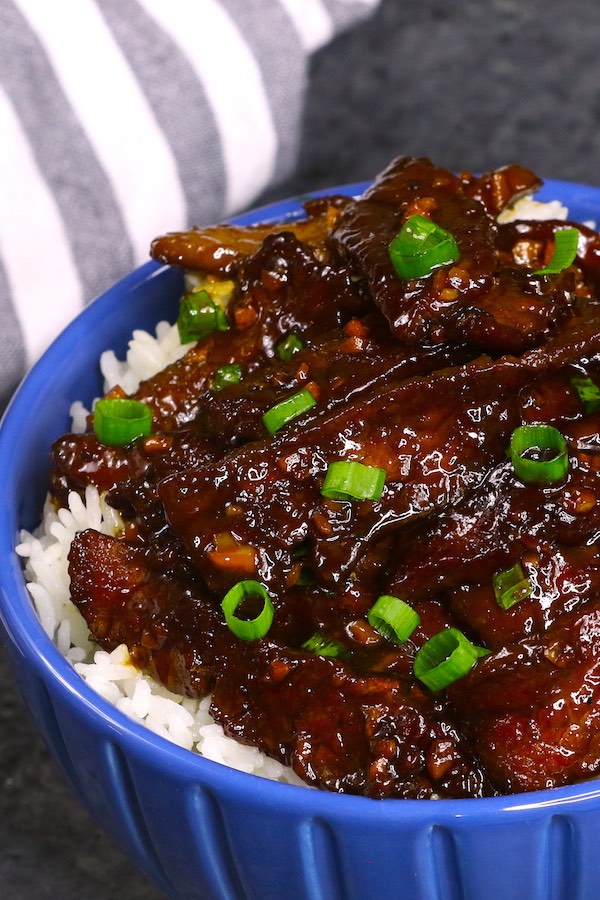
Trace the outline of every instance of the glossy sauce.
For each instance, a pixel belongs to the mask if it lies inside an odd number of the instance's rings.
[[[300,225],[243,230],[224,227],[158,238],[154,253],[164,261],[195,267],[233,282],[228,332],[214,332],[135,394],[155,409],[154,435],[125,448],[105,448],[92,434],[63,436],[53,447],[52,493],[60,503],[69,491],[96,484],[128,522],[122,535],[112,538],[87,530],[76,537],[70,555],[72,595],[100,645],[109,649],[125,641],[135,661],[170,688],[192,697],[212,693],[212,713],[229,734],[291,765],[306,781],[324,789],[378,797],[479,796],[558,785],[592,776],[600,770],[600,555],[600,412],[586,412],[572,379],[586,373],[600,385],[600,318],[596,299],[600,237],[582,225],[577,262],[559,275],[533,275],[551,252],[556,222],[497,225],[497,214],[540,180],[515,166],[482,177],[454,176],[425,160],[401,158],[391,165],[361,199],[318,201]],[[386,248],[407,217],[418,210],[455,234],[462,258],[416,281],[403,281],[394,274]],[[571,468],[562,482],[547,486],[520,482],[505,454],[515,426],[533,422],[553,423],[567,438]],[[433,693],[412,674],[415,654],[428,638],[451,626],[491,652],[449,688]],[[225,624],[219,601],[234,583],[250,578],[265,584],[276,610],[267,637],[249,642],[237,638]],[[386,470],[385,487],[378,501],[330,501],[320,494],[329,462],[347,459]],[[408,641],[398,645],[382,636],[366,620],[370,608],[381,593],[403,597],[422,619]],[[269,408],[305,388],[317,401],[312,409],[270,436],[261,418]],[[497,604],[492,577],[519,562],[530,582],[530,595],[506,611]],[[337,659],[316,655],[301,646],[315,633],[340,643]],[[214,376],[219,365],[240,364],[242,381],[217,391]],[[293,332],[304,346],[286,361],[278,357],[279,342]]]

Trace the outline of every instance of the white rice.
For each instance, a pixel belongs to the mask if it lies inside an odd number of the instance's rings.
[[[27,587],[44,631],[63,655],[90,687],[128,717],[181,747],[228,766],[274,780],[304,785],[293,771],[250,746],[243,745],[225,735],[222,728],[209,714],[210,696],[199,700],[188,699],[172,693],[133,665],[126,646],[122,645],[109,653],[92,642],[84,619],[71,600],[67,558],[71,542],[77,532],[89,528],[114,535],[123,525],[119,514],[107,504],[94,487],[87,487],[84,500],[75,492],[69,493],[68,507],[56,510],[50,501],[46,502],[41,527],[33,534],[22,530],[16,552],[24,559]],[[119,361],[111,350],[102,354],[101,363],[105,392],[119,383],[127,393],[134,393],[141,380],[148,378],[182,356],[191,345],[182,346],[175,326],[162,321],[157,327],[155,336],[143,331],[134,332],[125,361]],[[81,402],[72,405],[73,430],[80,433],[85,430],[88,411]]]
[[[91,642],[87,625],[70,598],[67,558],[71,542],[77,532],[90,527],[106,534],[115,534],[123,524],[119,514],[106,504],[95,488],[87,487],[84,501],[75,491],[68,496],[68,507],[56,511],[50,502],[46,502],[42,524],[33,534],[22,530],[16,552],[24,559],[27,586],[44,631],[63,655],[91,688],[128,717],[178,745],[233,768],[283,782],[304,785],[294,772],[252,747],[241,744],[227,736],[209,713],[210,697],[193,701],[172,693],[133,665],[126,646],[122,645],[109,653]],[[184,355],[193,344],[181,345],[176,325],[159,322],[155,335],[139,330],[134,331],[125,360],[119,360],[112,350],[104,351],[100,360],[105,393],[119,384],[127,394],[135,393],[141,381],[151,377]],[[541,203],[526,196],[500,215],[499,221],[507,222],[519,219],[566,219],[569,211],[558,202]],[[84,433],[89,412],[79,400],[71,406],[74,433]]]
[[[566,220],[568,216],[568,209],[558,201],[541,202],[533,199],[531,196],[527,195],[515,201],[514,205],[503,210],[498,217],[497,221],[501,224],[504,224],[519,220],[535,220],[539,221],[553,219]]]

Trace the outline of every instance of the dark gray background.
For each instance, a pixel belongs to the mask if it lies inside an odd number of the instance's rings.
[[[279,197],[309,188],[370,178],[397,154],[426,155],[452,170],[470,169],[478,171],[516,161],[533,168],[543,177],[600,184],[600,5],[594,0],[476,0],[455,3],[444,0],[385,0],[374,18],[320,53],[314,61],[299,170]]]
[[[473,0],[461,3],[449,0],[384,0],[373,20],[319,52],[313,62],[303,140],[297,173],[286,184],[262,197],[263,202],[316,188],[370,178],[393,157],[400,154],[426,155],[448,168],[482,170],[513,161],[528,165],[542,176],[600,184],[600,52],[600,4],[595,0]],[[4,664],[0,659],[0,682],[3,699],[0,714],[0,895],[8,900],[37,900],[43,898],[99,900],[152,900],[159,895],[95,826],[65,788],[29,722]]]

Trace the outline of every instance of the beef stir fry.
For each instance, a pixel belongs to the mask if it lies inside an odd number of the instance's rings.
[[[53,445],[51,491],[57,503],[93,483],[124,516],[124,532],[113,538],[88,529],[76,535],[70,553],[71,592],[99,645],[110,650],[125,642],[135,663],[172,690],[194,698],[212,694],[212,714],[230,735],[290,765],[306,782],[324,789],[379,798],[478,797],[563,785],[600,772],[600,236],[588,226],[555,220],[499,223],[498,214],[541,185],[536,175],[515,165],[478,177],[447,172],[425,159],[399,158],[358,198],[331,197],[310,202],[301,221],[249,228],[223,226],[167,235],[153,242],[153,257],[192,272],[195,286],[181,299],[180,331],[193,339],[184,357],[141,385],[131,399],[116,388],[96,411],[85,434],[66,434]],[[144,431],[114,440],[99,419],[132,400],[152,410],[152,424]]]

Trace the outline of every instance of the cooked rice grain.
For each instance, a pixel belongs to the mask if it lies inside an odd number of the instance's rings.
[[[22,530],[16,552],[24,559],[27,586],[44,631],[54,642],[61,653],[94,691],[130,718],[183,748],[197,752],[210,759],[241,770],[284,782],[303,784],[292,771],[261,753],[255,748],[242,745],[227,736],[209,714],[210,698],[194,700],[171,693],[152,678],[139,671],[133,664],[126,646],[122,645],[111,652],[100,650],[90,640],[86,623],[70,599],[67,557],[71,541],[77,531],[93,528],[106,534],[114,534],[122,524],[119,515],[106,504],[95,488],[87,487],[84,500],[73,491],[68,498],[68,507],[56,511],[50,502],[46,504],[42,526],[33,534]]]

